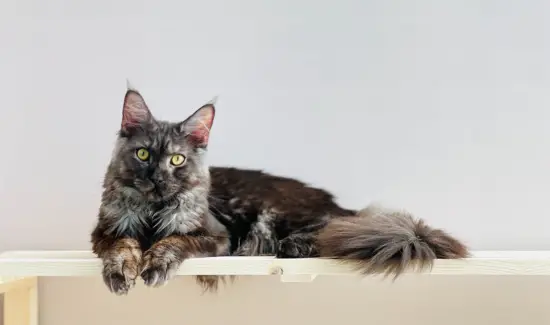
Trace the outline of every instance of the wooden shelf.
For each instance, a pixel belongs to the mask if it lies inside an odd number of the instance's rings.
[[[37,278],[51,276],[71,277],[82,276],[100,276],[102,266],[100,260],[89,251],[8,251],[0,254],[0,294],[4,294],[4,325],[37,325],[39,308]],[[177,274],[182,275],[279,275],[282,282],[309,282],[314,280],[317,275],[358,275],[351,268],[334,260],[322,259],[277,259],[273,257],[225,257],[221,258],[198,258],[185,261]],[[550,275],[550,251],[479,251],[474,253],[472,258],[461,260],[437,260],[432,270],[423,274],[430,275]]]
[[[325,259],[277,259],[273,257],[219,257],[215,258],[196,258],[185,261],[177,274],[182,275],[266,275],[281,274],[290,279],[294,276],[341,275],[357,275],[350,267],[333,260]],[[9,251],[0,254],[0,278],[54,276],[99,276],[101,272],[101,261],[94,256],[90,251]],[[461,260],[437,260],[432,270],[425,274],[436,275],[550,275],[550,251],[479,251],[474,253],[472,258]]]

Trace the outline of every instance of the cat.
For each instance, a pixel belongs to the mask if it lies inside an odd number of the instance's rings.
[[[230,240],[225,228],[209,213],[208,198],[210,183],[210,175],[204,161],[210,130],[214,119],[215,111],[213,103],[204,104],[183,122],[173,123],[158,120],[153,117],[138,91],[128,89],[124,98],[121,125],[111,159],[105,175],[97,223],[91,234],[92,250],[103,262],[102,278],[110,291],[118,295],[125,295],[135,284],[136,277],[141,276],[147,286],[160,286],[175,273],[184,259],[202,256],[221,256],[229,254]],[[197,277],[197,281],[207,286],[212,280],[208,277]]]
[[[469,257],[467,246],[443,230],[432,228],[406,212],[396,211],[373,205],[358,211],[339,206],[331,193],[295,179],[273,175],[260,170],[242,169],[231,167],[208,167],[203,158],[206,151],[215,113],[214,104],[204,105],[183,122],[173,123],[155,119],[142,96],[137,90],[128,88],[124,101],[121,128],[106,174],[98,222],[92,234],[93,250],[103,262],[103,277],[108,289],[117,294],[126,294],[140,275],[148,286],[164,285],[173,276],[184,259],[197,256],[250,256],[271,255],[281,258],[325,257],[347,262],[362,274],[383,274],[397,277],[408,269],[422,270],[431,267],[435,259],[455,259]],[[221,277],[201,276],[196,279],[205,289],[216,290]],[[170,162],[179,156],[177,166]]]

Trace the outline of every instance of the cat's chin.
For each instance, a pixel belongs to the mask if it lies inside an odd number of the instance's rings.
[[[126,196],[135,200],[145,201],[151,203],[159,203],[164,201],[164,197],[158,194],[157,192],[153,191],[143,191],[142,189],[132,186],[124,186],[123,191]]]
[[[174,201],[177,197],[177,193],[175,193],[167,195],[163,195],[159,194],[156,192],[149,192],[147,193],[142,193],[142,194],[146,201],[147,201],[154,204],[165,203]]]

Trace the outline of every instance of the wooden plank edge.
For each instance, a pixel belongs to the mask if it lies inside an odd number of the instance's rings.
[[[358,275],[351,265],[335,260],[315,258],[309,259],[279,259],[268,257],[232,257],[198,258],[186,260],[179,270],[178,275],[264,275],[283,274],[289,279],[294,275]],[[550,275],[550,258],[531,259],[525,258],[516,259],[512,258],[470,258],[461,260],[436,260],[433,268],[422,273],[432,275]],[[9,276],[98,276],[101,272],[101,261],[96,258],[30,258],[0,257],[0,277]],[[411,270],[405,273],[417,273]]]
[[[0,259],[9,258],[24,258],[71,259],[92,259],[97,257],[89,250],[34,250],[36,251],[28,250],[16,250],[12,251],[0,252]],[[526,251],[520,251],[509,250],[505,251],[472,251],[470,259],[492,259],[496,258],[501,259],[550,259],[550,250]]]

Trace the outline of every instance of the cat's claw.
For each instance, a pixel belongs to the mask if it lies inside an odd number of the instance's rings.
[[[118,295],[126,295],[131,288],[135,285],[135,279],[129,279],[124,277],[124,275],[115,273],[113,274],[107,274],[103,274],[104,281],[108,287],[110,291]]]
[[[126,295],[131,288],[135,285],[135,280],[138,276],[139,264],[139,259],[129,258],[127,259],[108,259],[104,260],[104,265],[102,274],[104,282],[107,286],[109,290],[117,295]]]
[[[180,261],[173,257],[173,254],[157,254],[154,249],[146,252],[143,257],[143,264],[140,276],[141,276],[147,286],[158,287],[165,285],[168,281],[174,277],[181,263]]]

